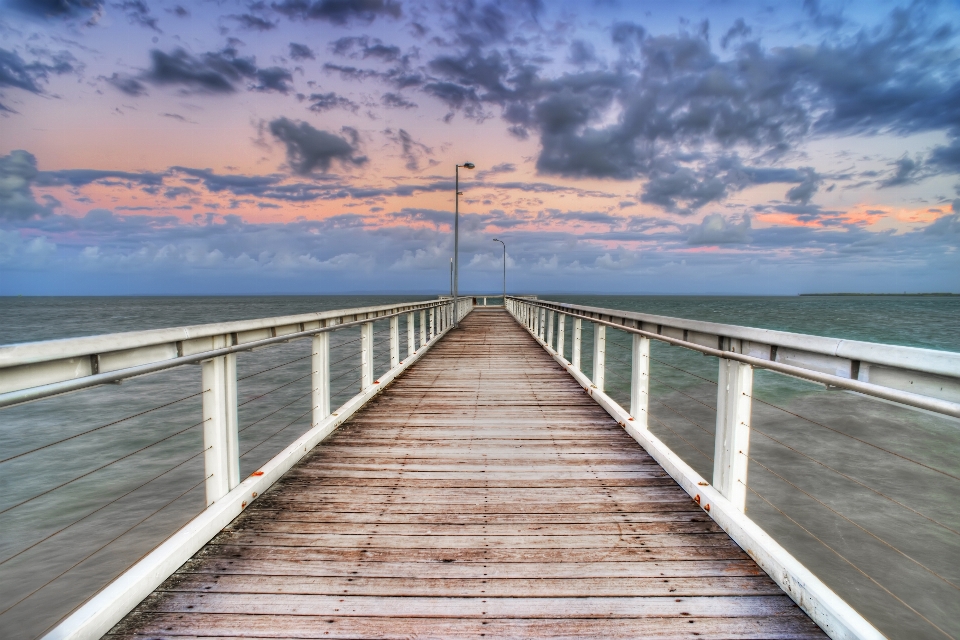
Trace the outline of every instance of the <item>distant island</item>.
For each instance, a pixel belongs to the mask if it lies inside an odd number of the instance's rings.
[[[896,296],[901,297],[905,296],[912,297],[941,297],[960,296],[960,294],[940,292],[922,293],[905,293],[805,293],[797,294],[800,296]]]

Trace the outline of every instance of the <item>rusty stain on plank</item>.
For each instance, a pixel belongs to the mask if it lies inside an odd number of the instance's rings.
[[[474,312],[386,391],[299,464],[124,619],[107,637],[435,638],[632,637],[823,638],[823,633],[690,499],[636,443],[503,311]]]

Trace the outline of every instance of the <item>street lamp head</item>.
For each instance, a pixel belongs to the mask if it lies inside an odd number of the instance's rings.
[[[462,166],[465,168],[470,169],[474,169],[475,167],[475,165],[474,164],[470,162],[467,162],[460,166]]]

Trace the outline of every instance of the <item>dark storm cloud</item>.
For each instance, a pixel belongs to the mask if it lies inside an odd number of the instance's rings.
[[[300,60],[315,59],[315,54],[312,49],[305,45],[291,42],[289,45],[290,57],[295,60]]]
[[[6,156],[0,157],[0,220],[9,221],[26,220],[34,216],[45,216],[52,213],[50,205],[45,206],[37,203],[33,195],[32,186],[36,183],[39,174],[35,157],[27,151],[21,150],[15,150]]]
[[[310,95],[308,99],[312,103],[309,107],[310,111],[323,112],[337,108],[343,108],[355,112],[360,108],[358,104],[347,98],[339,95],[334,92],[316,93]]]
[[[351,21],[372,22],[378,17],[385,17],[398,18],[402,15],[401,4],[392,0],[317,0],[313,2],[306,0],[285,0],[271,5],[274,10],[292,19],[308,20],[314,19],[327,21],[336,25],[344,25]]]
[[[295,122],[285,118],[279,118],[270,122],[269,127],[272,134],[286,145],[288,163],[294,172],[301,175],[307,175],[318,169],[322,172],[328,172],[334,160],[348,166],[361,166],[367,162],[367,158],[358,154],[359,136],[355,129],[343,127],[346,138],[313,127],[305,122]]]
[[[291,90],[292,76],[289,71],[280,67],[258,68],[254,57],[240,57],[236,49],[229,47],[220,51],[194,56],[182,49],[176,49],[169,54],[159,50],[151,50],[151,67],[143,77],[156,85],[180,85],[194,91],[209,93],[231,93],[237,90],[237,85],[245,81],[251,89],[259,91],[275,91],[286,94]]]

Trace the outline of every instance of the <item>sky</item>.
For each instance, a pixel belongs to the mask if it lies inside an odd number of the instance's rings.
[[[456,164],[476,163],[460,170],[460,291],[499,292],[506,244],[507,289],[519,293],[727,294],[786,295],[819,292],[960,292],[960,3],[819,0],[706,2],[480,0],[0,0],[0,295],[443,293],[449,289]]]

